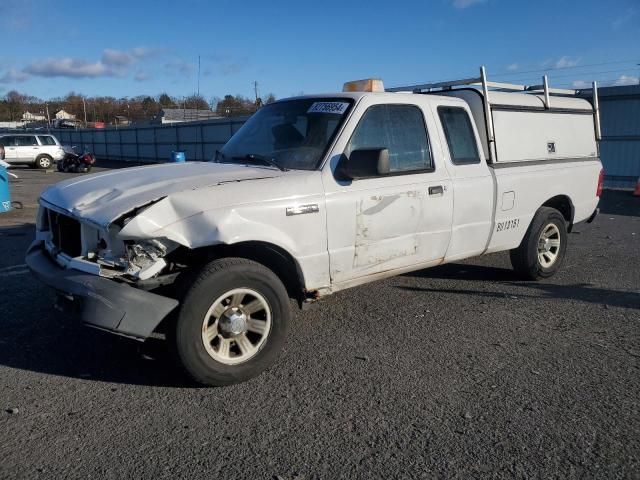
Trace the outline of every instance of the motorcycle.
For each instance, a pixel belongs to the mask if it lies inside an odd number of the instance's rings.
[[[90,171],[96,161],[96,157],[86,150],[80,155],[75,152],[75,146],[69,148],[65,148],[65,155],[62,160],[57,162],[57,170],[61,172],[86,173]]]

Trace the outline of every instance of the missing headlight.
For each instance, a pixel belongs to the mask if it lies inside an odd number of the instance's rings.
[[[125,273],[143,280],[150,278],[161,272],[167,265],[164,257],[173,250],[178,247],[178,244],[169,240],[150,239],[127,245],[126,248],[128,265]]]

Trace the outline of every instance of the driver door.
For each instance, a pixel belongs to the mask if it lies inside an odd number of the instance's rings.
[[[331,284],[348,282],[363,283],[369,277],[388,272],[413,269],[440,262],[445,254],[450,236],[453,204],[449,176],[444,168],[437,168],[429,140],[428,131],[435,131],[432,118],[428,113],[428,105],[404,104],[377,104],[369,97],[363,97],[352,117],[360,119],[350,132],[346,129],[341,138],[348,139],[336,145],[332,159],[331,175],[324,175],[325,184]],[[340,155],[348,156],[353,150],[367,148],[388,148],[392,172],[384,176],[347,181],[339,179],[335,173]]]

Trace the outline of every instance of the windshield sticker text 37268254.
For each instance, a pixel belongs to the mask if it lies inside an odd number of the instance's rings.
[[[307,113],[320,113],[337,114],[342,115],[347,109],[350,103],[340,102],[314,102],[309,108]]]

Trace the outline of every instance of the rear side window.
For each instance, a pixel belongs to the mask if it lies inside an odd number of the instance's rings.
[[[0,143],[4,145],[5,146],[15,146],[15,137],[11,136],[0,137]]]
[[[56,145],[56,143],[53,137],[49,136],[40,136],[38,137],[42,145]]]
[[[364,114],[352,136],[347,149],[347,154],[356,149],[385,148],[389,149],[390,172],[404,172],[432,170],[433,166],[425,123],[422,112],[418,107],[410,105],[376,105],[369,108]]]
[[[35,136],[19,136],[17,137],[16,138],[17,142],[17,146],[37,146],[38,144]]]
[[[468,113],[463,108],[453,107],[438,107],[438,113],[443,127],[453,164],[466,164],[479,163],[480,161],[476,140]]]

